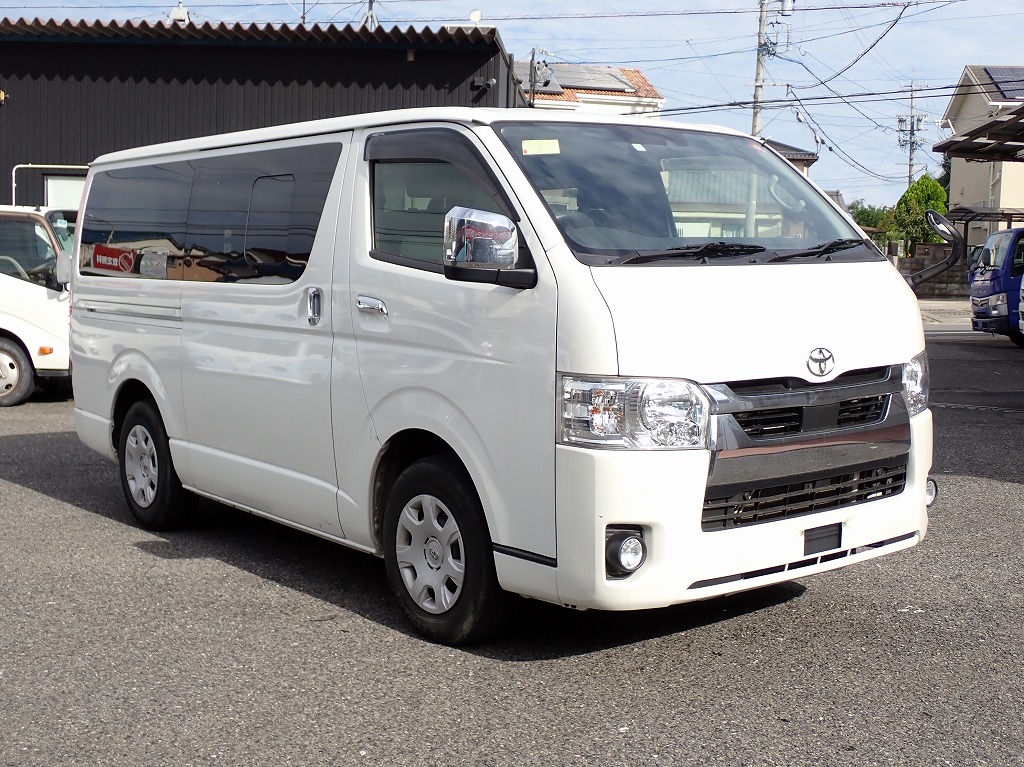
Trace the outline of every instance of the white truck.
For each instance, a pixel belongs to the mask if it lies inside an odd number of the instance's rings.
[[[0,407],[18,405],[30,397],[38,385],[45,388],[58,388],[68,385],[70,375],[69,352],[69,293],[54,275],[57,253],[73,247],[75,212],[38,207],[16,206],[0,206]]]

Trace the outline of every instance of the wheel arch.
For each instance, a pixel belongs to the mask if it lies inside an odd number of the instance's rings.
[[[118,438],[128,410],[137,402],[145,400],[151,401],[165,424],[167,423],[159,403],[148,385],[139,379],[131,378],[122,382],[114,396],[111,417],[111,444],[115,453],[117,452]]]
[[[32,368],[33,377],[35,374],[35,364],[31,354],[23,339],[19,335],[3,326],[0,326],[0,337],[11,341],[20,347],[25,354]]]
[[[450,456],[459,464],[483,505],[481,493],[466,463],[453,446],[439,436],[427,430],[412,428],[395,433],[382,445],[373,474],[370,496],[371,528],[374,541],[378,550],[383,550],[383,520],[389,492],[400,474],[412,464],[427,457],[441,455]],[[484,520],[489,536],[492,529],[485,507]]]

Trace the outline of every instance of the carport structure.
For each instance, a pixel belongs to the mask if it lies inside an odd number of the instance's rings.
[[[1024,104],[961,134],[955,135],[933,146],[933,151],[954,157],[976,162],[1024,162]],[[968,241],[968,228],[971,223],[992,222],[1003,222],[1006,228],[1012,228],[1015,222],[1024,223],[1024,209],[1018,208],[954,207],[946,214],[946,218],[956,224],[961,224],[964,238]]]
[[[967,229],[971,223],[982,222],[1003,222],[1006,228],[1012,228],[1015,221],[1024,224],[1024,209],[1016,208],[954,207],[946,213],[946,218],[953,223],[962,225],[962,233],[966,243],[967,239]]]
[[[933,146],[932,150],[937,153],[942,153],[949,157],[956,157],[968,160],[995,162],[1017,162],[1024,161],[1024,104],[962,134],[955,135]],[[999,218],[986,220],[1002,220]]]

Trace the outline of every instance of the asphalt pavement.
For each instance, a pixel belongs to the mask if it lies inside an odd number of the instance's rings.
[[[918,300],[925,332],[942,332],[971,331],[971,305],[969,296],[962,298],[938,299],[922,299]]]
[[[488,645],[456,649],[429,644],[411,631],[389,592],[381,560],[208,501],[187,528],[163,535],[139,529],[127,514],[115,465],[87,449],[74,432],[73,403],[65,394],[39,392],[25,405],[0,412],[0,766],[35,767],[405,767],[1024,767],[1024,599],[1021,519],[1024,491],[1016,458],[1024,449],[1024,388],[1018,374],[1022,351],[1007,339],[962,332],[966,302],[921,303],[927,326],[939,498],[922,545],[832,572],[724,598],[635,613],[578,612],[533,601],[518,601],[507,633]]]

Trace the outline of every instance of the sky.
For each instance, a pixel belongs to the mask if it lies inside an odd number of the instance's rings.
[[[662,119],[722,125],[751,132],[760,3],[764,3],[771,45],[766,55],[761,136],[819,153],[810,178],[826,190],[840,190],[845,200],[880,206],[893,206],[908,186],[910,139],[917,140],[912,177],[941,174],[941,157],[929,149],[950,134],[940,122],[966,65],[1024,66],[1024,0],[796,0],[792,15],[782,16],[782,0],[650,0],[643,5],[607,0],[404,0],[373,1],[373,10],[382,27],[437,29],[446,24],[470,24],[471,10],[480,11],[481,25],[495,26],[507,50],[518,60],[527,60],[534,51],[539,60],[639,68],[666,99]],[[359,25],[370,3],[321,0],[182,1],[194,23],[271,23]],[[0,0],[0,17],[153,22],[164,21],[179,0],[71,0],[51,5]],[[899,131],[899,119],[923,115],[920,132]]]

